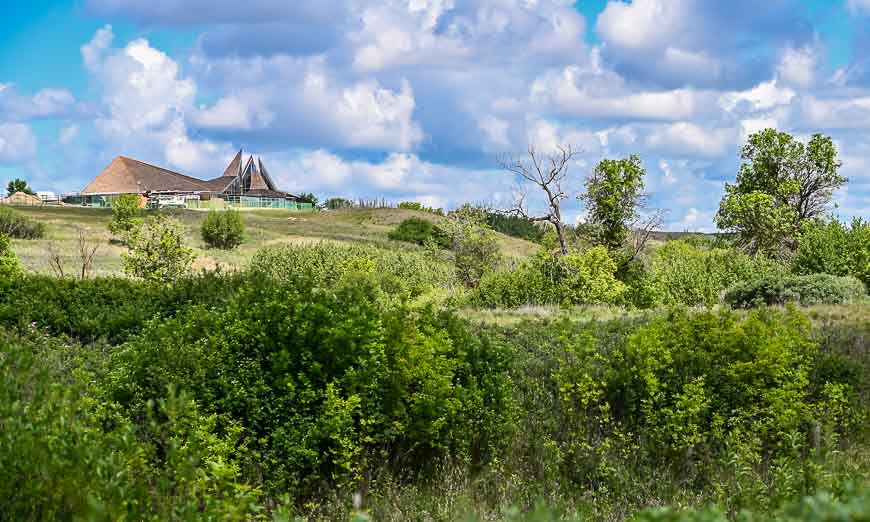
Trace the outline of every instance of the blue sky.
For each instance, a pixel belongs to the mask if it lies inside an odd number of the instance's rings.
[[[646,165],[652,206],[668,210],[667,227],[674,230],[709,230],[725,183],[736,176],[740,148],[749,133],[771,126],[805,137],[817,131],[835,138],[850,185],[836,195],[837,215],[870,217],[870,60],[870,0],[629,0],[248,0],[243,5],[225,0],[33,0],[5,6],[5,30],[0,35],[0,183],[13,177],[27,177],[35,188],[63,192],[79,190],[117,155],[125,154],[200,177],[217,176],[238,147],[260,155],[284,189],[332,195],[412,199],[447,208],[469,201],[506,205],[513,199],[515,180],[498,171],[497,158],[534,144],[541,150],[568,143],[583,151],[571,172],[575,192],[599,159],[639,154]],[[582,209],[571,200],[566,211],[570,220],[582,219]]]

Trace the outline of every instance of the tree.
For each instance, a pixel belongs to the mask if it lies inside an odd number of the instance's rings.
[[[27,181],[17,178],[8,182],[7,189],[7,195],[11,196],[13,194],[18,192],[22,192],[31,195],[35,195],[35,193],[28,185]]]
[[[443,225],[444,230],[449,240],[450,247],[454,255],[454,263],[457,275],[466,287],[473,288],[477,287],[484,275],[495,270],[502,259],[499,246],[495,235],[487,223],[487,211],[467,204],[449,214]]]
[[[23,272],[20,263],[12,250],[9,238],[0,232],[0,279],[9,279],[15,276],[21,275]]]
[[[642,250],[654,229],[661,225],[662,215],[658,211],[646,216],[641,214],[647,199],[644,180],[646,173],[639,156],[633,155],[628,158],[616,160],[605,159],[601,161],[586,182],[586,192],[578,197],[585,205],[587,212],[587,227],[593,244],[603,246],[616,258],[622,257],[622,263],[630,262]],[[625,256],[615,256],[615,254],[625,252]]]
[[[139,217],[140,211],[140,196],[133,194],[124,194],[115,199],[112,204],[112,219],[108,226],[109,231],[115,236],[122,239],[131,230],[142,221]]]
[[[521,187],[514,207],[508,210],[508,214],[523,217],[534,222],[544,221],[550,223],[555,229],[559,242],[560,251],[562,255],[568,255],[568,248],[564,226],[561,214],[561,202],[567,198],[563,185],[568,175],[568,170],[571,160],[579,153],[570,146],[558,146],[555,153],[547,154],[539,154],[533,145],[528,148],[528,160],[516,157],[504,157],[499,161],[501,168],[520,177],[524,185],[530,185],[539,189],[546,197],[547,213],[540,216],[531,216],[525,202],[527,194],[525,187]]]
[[[751,254],[762,253],[781,258],[795,249],[797,236],[803,223],[823,217],[835,191],[848,181],[838,171],[841,165],[835,145],[830,137],[814,134],[806,144],[796,140],[789,134],[772,128],[750,135],[740,157],[744,160],[734,184],[726,184],[725,193],[715,220],[718,228],[736,233],[739,241]]]
[[[184,245],[183,228],[181,224],[162,216],[155,216],[136,226],[129,233],[127,243],[129,249],[128,253],[122,255],[124,272],[128,275],[159,283],[171,283],[188,273],[195,257],[194,251]]]
[[[299,196],[299,198],[301,201],[309,203],[316,207],[318,203],[319,199],[315,194],[308,192],[310,193],[304,193]]]

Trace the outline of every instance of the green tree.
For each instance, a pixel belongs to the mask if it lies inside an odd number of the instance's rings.
[[[633,155],[627,158],[617,160],[603,159],[586,182],[586,192],[577,198],[584,202],[587,213],[587,222],[583,228],[590,237],[592,244],[603,246],[622,264],[632,260],[643,248],[652,231],[661,224],[661,214],[657,212],[644,216],[641,212],[646,201],[644,180],[646,173],[639,156]]]
[[[108,226],[109,231],[115,236],[121,238],[125,237],[125,235],[142,221],[139,217],[141,211],[140,206],[140,196],[133,194],[124,194],[115,199],[112,204],[112,219]]]
[[[232,249],[240,245],[244,239],[244,224],[240,212],[233,210],[225,211],[210,211],[207,216],[202,225],[201,230],[203,241],[210,247],[224,249]]]
[[[477,287],[484,276],[497,268],[502,259],[499,246],[495,234],[487,223],[487,210],[469,205],[465,205],[449,214],[447,219],[443,225],[454,255],[454,262],[457,276],[464,285],[470,288]]]
[[[162,216],[155,216],[136,226],[130,231],[127,239],[128,253],[122,254],[124,271],[128,275],[150,281],[162,283],[170,283],[189,273],[195,255],[193,250],[184,245],[183,227],[180,223]]]
[[[302,201],[310,203],[316,207],[318,203],[319,199],[315,194],[308,192],[310,193],[304,193],[299,196],[299,197]]]
[[[17,258],[11,248],[11,245],[8,237],[0,233],[0,279],[8,279],[14,276],[20,275],[22,272],[20,264]]]
[[[7,192],[10,196],[15,193],[22,192],[31,195],[35,195],[35,192],[31,189],[26,181],[20,178],[16,178],[7,184]]]
[[[826,210],[835,191],[848,181],[838,172],[841,165],[835,145],[830,137],[815,134],[805,145],[789,134],[772,128],[750,135],[740,157],[744,160],[734,184],[726,184],[725,193],[715,220],[718,228],[736,233],[740,244],[752,254],[763,253],[776,257],[786,257],[796,246],[796,240],[802,225],[808,221],[820,218]]]

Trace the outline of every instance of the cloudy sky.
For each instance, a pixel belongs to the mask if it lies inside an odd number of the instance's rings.
[[[117,155],[124,154],[203,178],[216,177],[239,147],[260,155],[284,190],[330,195],[416,200],[446,208],[468,201],[505,204],[516,182],[496,168],[499,154],[523,151],[530,142],[542,149],[569,143],[583,153],[571,170],[575,190],[599,159],[640,154],[647,169],[652,206],[667,209],[669,230],[709,230],[725,183],[734,179],[746,134],[771,126],[805,137],[818,131],[835,137],[850,185],[837,194],[838,216],[870,216],[870,0],[246,0],[32,0],[4,6],[4,30],[0,35],[0,183],[17,176],[28,178],[34,188],[62,192],[79,190]],[[568,219],[576,219],[583,209],[569,201]]]

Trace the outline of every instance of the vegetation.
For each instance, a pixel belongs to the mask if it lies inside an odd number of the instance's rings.
[[[494,212],[488,212],[486,219],[487,223],[492,230],[511,236],[523,239],[537,243],[542,243],[546,232],[546,229],[536,224],[530,220],[520,216],[510,215]]]
[[[816,221],[805,224],[799,237],[798,246],[791,268],[796,274],[803,275],[819,273],[843,276],[852,276],[861,280],[866,286],[870,287],[870,223],[857,218],[852,221],[851,226],[847,226],[835,219],[824,221]]]
[[[22,269],[18,260],[11,248],[10,242],[7,236],[0,234],[0,279],[6,279],[10,280],[22,273]]]
[[[441,216],[445,215],[444,210],[440,208],[433,208],[424,206],[421,202],[408,201],[404,201],[399,203],[397,207],[401,209],[412,210],[427,212],[437,215]]]
[[[22,179],[16,178],[16,179],[9,181],[6,189],[8,197],[18,192],[22,192],[29,195],[35,195],[35,192],[31,189],[26,181]]]
[[[864,298],[866,294],[866,288],[860,280],[848,276],[842,277],[825,274],[814,274],[805,276],[777,275],[740,283],[731,288],[725,297],[725,301],[735,307],[754,307],[766,305],[780,305],[795,303],[803,305],[824,304],[848,304]]]
[[[449,240],[444,231],[430,221],[419,218],[408,218],[400,223],[396,229],[390,232],[388,237],[392,240],[397,241],[403,241],[423,245],[429,243],[433,243],[441,248],[445,248],[449,247]]]
[[[140,218],[141,210],[140,206],[141,202],[140,196],[135,194],[125,194],[117,197],[112,204],[112,219],[108,226],[109,231],[117,238],[124,239],[130,231],[141,223],[142,219]]]
[[[20,239],[38,239],[44,237],[45,233],[45,224],[31,219],[19,212],[8,207],[0,207],[0,234],[13,238]]]
[[[201,227],[201,232],[202,238],[206,245],[211,248],[218,248],[228,250],[238,247],[244,241],[244,224],[240,212],[235,210],[226,210],[224,211],[209,211],[208,214]]]
[[[616,160],[602,160],[586,182],[586,192],[579,197],[586,204],[587,224],[593,244],[604,246],[613,254],[621,252],[635,228],[644,197],[644,178],[646,174],[639,157],[633,156],[626,159]]]
[[[180,224],[161,215],[149,218],[129,232],[127,241],[129,252],[122,255],[125,274],[158,283],[171,283],[189,272],[195,256],[190,248],[185,246]]]

